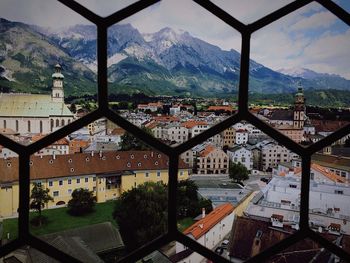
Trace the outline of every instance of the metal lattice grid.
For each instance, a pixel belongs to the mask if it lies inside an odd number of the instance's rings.
[[[350,262],[350,255],[339,247],[323,238],[309,228],[308,217],[311,155],[350,133],[350,123],[342,128],[325,138],[307,147],[301,146],[259,119],[249,112],[248,105],[248,84],[249,74],[250,40],[252,33],[312,2],[317,2],[331,12],[345,23],[350,26],[350,14],[330,0],[297,0],[248,25],[242,23],[208,0],[192,0],[207,10],[233,28],[240,32],[242,37],[238,112],[227,119],[186,142],[174,148],[164,144],[110,110],[108,106],[107,71],[107,31],[108,27],[152,5],[161,0],[141,0],[107,17],[100,17],[80,4],[70,0],[57,0],[81,15],[96,25],[98,30],[98,50],[97,54],[98,62],[98,109],[28,146],[21,145],[0,134],[0,144],[19,154],[19,182],[20,188],[19,205],[18,238],[0,248],[0,258],[23,245],[28,245],[62,262],[81,262],[30,234],[29,229],[29,218],[30,172],[29,165],[30,155],[94,121],[100,118],[105,117],[151,146],[169,156],[169,165],[168,232],[162,236],[136,250],[124,258],[119,262],[133,262],[143,257],[164,245],[175,240],[182,243],[194,251],[199,253],[214,262],[230,262],[186,236],[177,230],[176,213],[176,196],[178,169],[178,159],[180,154],[240,121],[245,120],[251,123],[278,142],[302,157],[302,170],[300,230],[284,240],[246,261],[247,262],[260,262],[281,251],[293,244],[307,237],[318,243],[344,260]]]

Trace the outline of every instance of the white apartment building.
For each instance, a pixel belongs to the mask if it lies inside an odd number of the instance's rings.
[[[247,143],[248,141],[248,136],[249,134],[247,130],[243,129],[238,129],[237,131],[236,129],[235,138],[235,143],[238,145],[242,145]]]
[[[179,125],[180,124],[174,124],[172,125],[167,127],[166,130],[166,139],[168,139],[170,141],[174,141],[178,143],[182,143],[188,140],[189,132],[187,128]]]
[[[225,203],[215,208],[212,212],[207,215],[203,214],[201,219],[188,228],[184,230],[184,234],[195,240],[200,244],[204,246],[209,249],[213,249],[217,245],[230,233],[235,216],[234,211],[233,205],[229,203]],[[186,263],[191,262],[200,262],[205,258],[199,254],[195,252],[191,252],[187,257],[180,259],[176,262]],[[181,243],[176,242],[176,253],[182,252],[189,249]]]
[[[222,150],[219,148],[214,147],[212,144],[207,144],[202,150],[198,152],[196,166],[198,174],[227,174],[228,172],[228,165],[229,163],[227,154]]]
[[[236,164],[240,163],[244,165],[247,169],[249,171],[251,171],[253,168],[253,158],[251,150],[241,146],[236,146],[227,150],[227,154],[232,162]]]
[[[287,226],[291,226],[297,230],[299,226],[300,198],[300,191],[301,179],[295,176],[274,176],[267,186],[256,195],[252,200],[245,212],[247,216],[263,220],[270,219],[273,221],[277,218],[279,219],[279,227]],[[317,231],[322,232],[329,232],[337,235],[342,234],[350,234],[350,224],[347,223],[350,219],[350,209],[349,205],[350,199],[350,189],[347,183],[330,183],[319,181],[311,180],[310,187],[310,199],[309,203],[310,217],[310,226]]]

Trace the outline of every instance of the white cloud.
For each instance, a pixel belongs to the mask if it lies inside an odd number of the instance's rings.
[[[238,32],[209,12],[194,2],[186,0],[162,0],[162,1],[120,22],[123,23],[130,23],[142,32],[145,33],[150,33],[158,31],[165,27],[171,27],[175,29],[182,29],[189,32],[193,35],[211,43],[219,45],[222,48],[228,50],[234,48],[240,47],[241,38]]]
[[[0,7],[0,17],[13,21],[20,21],[26,23],[37,25],[44,27],[50,27],[54,28],[63,27],[69,26],[73,24],[82,23],[86,24],[90,22],[84,18],[56,0],[1,0]]]
[[[328,11],[324,11],[322,12],[316,13],[308,17],[306,17],[300,20],[294,24],[290,27],[290,30],[294,31],[301,30],[307,30],[323,28],[324,29],[328,28],[334,24],[337,20],[337,17]]]
[[[247,24],[253,22],[266,15],[284,6],[293,1],[294,0],[243,0],[245,1],[239,0],[229,0],[231,1],[223,0],[212,0],[212,2],[223,9],[231,15],[242,22]]]
[[[103,17],[105,17],[112,14],[117,11],[121,10],[122,8],[126,7],[135,2],[138,0],[88,0],[74,0],[89,9],[95,13]]]

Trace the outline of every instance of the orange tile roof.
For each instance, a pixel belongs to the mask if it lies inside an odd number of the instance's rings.
[[[327,168],[318,164],[314,163],[311,163],[311,169],[313,169],[319,172],[329,179],[335,182],[345,183],[347,182],[346,178],[340,176],[332,172]],[[294,168],[294,174],[300,176],[301,174],[301,168],[297,167],[298,168]]]
[[[234,206],[230,203],[226,203],[219,206],[203,218],[189,227],[182,232],[186,235],[187,235],[191,234],[196,240],[198,239],[209,231],[218,223],[227,216],[233,212],[234,208]]]
[[[225,106],[221,105],[223,106],[209,106],[208,111],[220,111],[220,110],[224,111],[228,111],[232,112],[233,110],[232,106]]]
[[[205,149],[200,152],[200,156],[202,157],[206,157],[208,154],[216,149],[213,145],[210,144],[206,146]]]
[[[158,126],[158,122],[157,121],[153,121],[149,123],[144,126],[148,128],[151,129],[152,129]]]
[[[190,129],[198,125],[207,125],[207,122],[203,121],[198,121],[190,120],[185,122],[184,122],[181,124],[182,126],[187,128]]]
[[[318,164],[312,163],[311,166],[311,168],[321,173],[331,180],[335,182],[345,183],[347,181],[346,178],[340,176],[330,171],[329,169]]]
[[[66,138],[62,138],[52,144],[55,145],[68,145],[69,143],[69,142]],[[32,141],[34,142],[38,141],[46,136],[48,134],[36,134],[38,135],[33,135],[32,137]]]

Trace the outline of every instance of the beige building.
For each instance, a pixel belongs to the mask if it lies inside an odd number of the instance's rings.
[[[230,127],[222,132],[223,142],[223,146],[233,147],[235,142],[235,129],[232,127]]]
[[[278,164],[283,162],[283,163],[292,161],[294,159],[298,159],[298,155],[297,155],[289,150],[285,147],[278,144],[274,142],[271,142],[266,144],[261,147],[261,170],[266,171],[273,170],[271,169],[277,167]]]
[[[66,205],[71,198],[72,192],[78,188],[84,188],[94,192],[98,203],[118,198],[122,193],[148,181],[168,183],[168,157],[161,153],[154,151],[112,151],[98,154],[77,153],[73,154],[53,156],[32,156],[30,160],[30,172],[31,182],[36,182],[41,184],[45,188],[50,190],[50,194],[54,200],[49,202],[46,208],[52,208]],[[19,200],[18,167],[18,158],[9,158],[7,159],[0,159],[0,169],[2,172],[0,179],[0,217],[7,217],[17,214]],[[179,180],[184,180],[188,178],[189,171],[188,167],[184,162],[180,161],[179,166]]]
[[[228,163],[229,159],[226,153],[222,150],[213,146],[213,145],[209,144],[207,145],[206,145],[204,149],[198,153],[197,158],[197,173],[200,174],[227,174],[228,172]]]
[[[27,94],[15,94],[11,93],[7,94],[0,93],[0,128],[9,129],[21,134],[41,133],[46,134],[51,132],[58,128],[70,123],[73,119],[73,114],[64,103],[64,96],[63,83],[64,77],[61,71],[60,65],[55,65],[55,72],[52,76],[53,83],[51,95]]]

